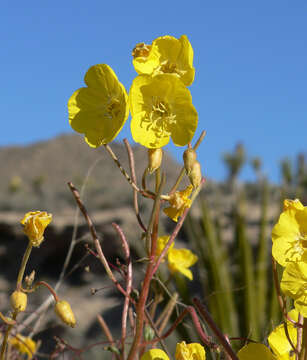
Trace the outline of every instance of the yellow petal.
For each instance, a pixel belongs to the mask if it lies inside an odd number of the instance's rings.
[[[184,341],[180,343],[177,343],[175,357],[176,360],[204,360],[206,359],[206,355],[204,347],[200,344],[198,343],[194,343],[186,344]]]
[[[258,359],[265,360],[274,360],[275,358],[271,352],[265,345],[258,343],[249,343],[239,350],[238,354],[237,355],[239,359],[240,360],[260,360]]]
[[[137,44],[139,45],[143,45],[143,51],[135,51],[134,55],[133,64],[136,70],[140,74],[148,74],[153,76],[166,73],[170,73],[175,75],[182,81],[185,86],[190,86],[194,79],[195,70],[193,67],[193,49],[186,35],[182,35],[179,40],[172,36],[167,35],[158,38],[154,40],[151,46],[147,46],[147,51],[144,51],[144,44]]]
[[[166,353],[163,350],[159,349],[151,349],[142,355],[141,360],[170,360]]]
[[[129,115],[128,98],[125,88],[118,80],[113,70],[107,64],[98,64],[90,68],[85,76],[85,82],[88,87],[80,89],[74,92],[68,102],[69,120],[71,127],[76,131],[85,135],[86,142],[92,147],[97,147],[113,140],[122,128]]]
[[[131,132],[135,141],[148,148],[160,148],[167,144],[171,136],[174,144],[182,147],[192,140],[198,121],[198,115],[192,103],[191,95],[189,91],[177,77],[169,74],[164,74],[153,77],[146,75],[140,75],[135,78],[132,84],[129,94],[129,100],[132,117],[131,124]]]
[[[197,256],[193,254],[190,250],[186,249],[177,249],[173,248],[169,251],[168,256],[168,265],[171,272],[179,272],[185,276],[190,280],[194,279],[193,278],[193,274],[189,268],[197,262],[198,258]]]
[[[307,317],[307,264],[302,262],[298,263],[291,263],[287,265],[283,273],[281,284],[281,290],[287,295],[294,299],[294,303],[295,309],[301,313],[305,317]]]
[[[281,324],[274,329],[270,334],[268,338],[269,345],[276,356],[280,359],[295,359],[295,355],[286,335],[285,328],[284,324]],[[287,321],[287,328],[289,336],[293,344],[296,345],[297,343],[297,330],[292,322]],[[298,321],[298,311],[294,309],[287,314],[293,321]]]

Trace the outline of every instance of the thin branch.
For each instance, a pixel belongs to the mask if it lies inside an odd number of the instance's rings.
[[[128,155],[130,169],[132,181],[136,184],[137,184],[136,174],[135,169],[135,164],[134,155],[131,147],[127,139],[124,139],[124,144],[125,144]],[[143,222],[139,211],[138,200],[138,192],[137,190],[133,188],[133,198],[135,213],[139,224],[143,230],[145,233],[146,231],[146,227]]]
[[[127,317],[128,313],[130,296],[132,288],[132,264],[130,256],[130,250],[129,245],[123,232],[119,225],[115,224],[117,223],[112,223],[113,228],[114,227],[118,234],[122,242],[122,246],[124,250],[126,262],[127,269],[126,280],[126,294],[123,308],[122,319],[122,335],[121,339],[122,347],[122,357],[125,358],[125,344],[127,332]]]
[[[193,301],[198,311],[202,317],[203,319],[208,325],[219,341],[223,347],[225,351],[230,357],[233,360],[239,360],[238,358],[229,344],[223,333],[221,331],[217,326],[211,316],[207,311],[205,308],[197,298],[194,298]]]
[[[126,171],[121,164],[119,160],[112,150],[110,146],[107,144],[104,145],[104,146],[107,151],[108,152],[115,163],[128,182],[133,188],[135,190],[144,196],[144,197],[153,198],[153,195],[147,192],[140,189],[130,177],[128,173]]]

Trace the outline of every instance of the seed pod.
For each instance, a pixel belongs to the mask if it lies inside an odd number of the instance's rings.
[[[74,327],[76,324],[76,320],[69,303],[68,302],[64,300],[59,300],[61,301],[56,302],[55,307],[55,312],[62,321],[63,322],[68,325],[72,327]]]
[[[17,312],[24,312],[27,306],[27,296],[24,292],[15,290],[11,295],[10,299],[11,305],[13,310]]]
[[[148,170],[150,174],[151,174],[159,168],[160,168],[162,161],[163,155],[163,151],[161,148],[157,148],[155,149],[148,149]]]
[[[189,148],[184,151],[183,158],[185,168],[187,175],[189,175],[196,160],[196,155],[197,157],[195,150],[191,148]]]
[[[199,162],[197,161],[195,161],[191,169],[189,176],[190,181],[194,189],[200,186],[202,177],[201,170],[201,166]]]

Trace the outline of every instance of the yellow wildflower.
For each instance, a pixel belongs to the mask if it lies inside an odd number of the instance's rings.
[[[142,355],[141,360],[170,360],[166,353],[163,350],[159,349],[151,349]]]
[[[156,75],[166,73],[174,74],[187,86],[191,85],[194,80],[195,70],[193,67],[193,49],[186,35],[183,35],[178,39],[172,36],[166,35],[153,40],[152,45],[147,45],[143,43],[137,44],[133,51],[133,64],[138,74],[146,74],[155,76]]]
[[[172,273],[176,272],[180,272],[191,280],[193,279],[193,274],[189,268],[197,262],[198,258],[197,256],[193,254],[190,250],[186,249],[178,249],[174,248],[174,244],[173,242],[167,252],[168,256],[168,265],[169,269]],[[156,256],[158,257],[162,252],[164,248],[169,240],[170,236],[163,236],[158,238],[157,245]]]
[[[31,339],[32,338],[21,336],[23,335],[18,334],[14,337],[10,338],[10,344],[15,348],[22,354],[26,354],[29,360],[30,359],[33,357],[33,356],[36,350],[36,342]]]
[[[126,91],[123,85],[119,82],[117,77],[113,70],[106,64],[99,64],[91,67],[87,72],[85,76],[84,81],[87,87],[81,88],[74,92],[68,102],[69,120],[71,127],[76,131],[85,135],[85,140],[89,146],[96,148],[104,144],[111,142],[117,135],[122,128],[129,115],[128,98]]]
[[[272,242],[273,240],[272,252],[273,256],[280,265],[285,266],[290,262],[307,261],[307,207],[304,207],[299,200],[284,200],[284,210],[281,214],[277,224],[274,227],[272,233]]]
[[[175,145],[179,146],[183,146],[189,143],[192,139],[197,126],[198,118],[197,112],[192,103],[192,98],[190,92],[178,78],[168,74],[154,76],[144,75],[140,75],[135,78],[132,84],[129,95],[130,108],[132,117],[131,124],[131,131],[134,141],[148,148],[160,148],[166,145],[169,141],[171,137]]]
[[[193,343],[187,344],[183,341],[184,342],[178,343],[177,342],[175,357],[176,360],[206,360],[206,355],[205,350],[203,346],[197,343]],[[163,350],[159,349],[152,349],[143,354],[140,360],[169,360],[169,358]]]
[[[164,213],[168,216],[173,220],[177,222],[179,217],[182,215],[185,209],[191,206],[191,201],[189,198],[192,192],[194,186],[190,185],[187,188],[181,191],[177,191],[170,196],[169,203],[171,206],[164,209],[163,208]]]
[[[276,360],[276,358],[269,349],[264,344],[258,343],[253,343],[251,342],[240,349],[237,355],[239,359],[240,360],[260,360],[258,359],[265,360]]]
[[[61,301],[56,302],[55,307],[55,312],[62,321],[63,322],[69,326],[74,327],[76,324],[76,322],[74,314],[68,302],[64,300],[59,300]]]
[[[39,247],[41,243],[44,239],[44,232],[46,227],[48,226],[52,219],[52,215],[46,212],[38,211],[33,211],[25,214],[24,218],[20,221],[23,226],[24,233],[28,236],[30,243],[35,247]]]
[[[277,357],[278,360],[290,360],[295,359],[295,355],[292,347],[289,342],[285,332],[285,327],[283,323],[282,323],[273,330],[269,336],[268,339],[269,344],[273,352]],[[287,323],[287,328],[290,339],[296,347],[297,341],[297,329],[292,322],[287,320],[286,325]],[[288,315],[293,321],[298,321],[298,312],[295,308],[288,313]]]
[[[186,344],[183,340],[183,342],[177,344],[176,348],[175,359],[178,360],[204,360],[206,359],[206,355],[204,347],[198,343],[194,343]]]
[[[156,257],[159,257],[166,245],[169,240],[170,236],[169,236],[165,235],[167,236],[162,236],[158,238],[157,242]],[[168,254],[173,247],[174,246],[174,242],[173,242],[167,252]]]
[[[281,284],[281,288],[283,292],[294,300],[294,305],[296,310],[301,313],[305,317],[307,317],[307,264],[303,262],[297,263],[289,263],[285,269],[282,277]]]
[[[168,254],[168,266],[170,270],[172,273],[177,272],[179,272],[185,276],[190,280],[193,280],[193,276],[192,271],[188,268],[190,267],[196,263],[198,259],[198,257],[189,250],[187,249],[177,249],[173,248]]]

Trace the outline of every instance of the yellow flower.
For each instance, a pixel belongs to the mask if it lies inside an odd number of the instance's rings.
[[[163,350],[159,349],[151,349],[142,355],[141,360],[170,360],[166,353]]]
[[[46,227],[48,226],[52,219],[52,215],[46,212],[38,211],[33,211],[25,214],[24,218],[20,221],[23,226],[24,233],[28,236],[30,243],[35,247],[39,247],[41,243],[44,239],[44,232]]]
[[[192,98],[190,92],[178,78],[169,74],[153,76],[145,75],[140,75],[135,78],[132,84],[129,95],[130,108],[132,117],[131,124],[131,131],[134,141],[148,148],[160,148],[166,145],[169,141],[171,137],[175,145],[179,146],[183,146],[189,143],[192,139],[197,126],[198,118],[197,112],[192,103]]]
[[[294,299],[294,303],[295,309],[301,313],[305,317],[307,317],[307,264],[303,262],[297,263],[289,263],[285,269],[282,277],[281,284],[281,288],[284,293]]]
[[[169,236],[165,235],[167,236],[162,236],[158,238],[157,242],[156,257],[159,257],[166,245],[169,240],[170,236]],[[174,242],[173,242],[167,252],[168,254],[173,247],[174,246]]]
[[[277,357],[278,360],[282,360],[295,359],[295,355],[286,335],[285,330],[284,324],[282,323],[273,330],[269,336],[268,339],[269,344],[273,352]],[[297,329],[292,322],[287,320],[287,329],[292,342],[296,347],[297,341]],[[293,309],[287,314],[291,319],[298,322],[298,314],[297,310]]]
[[[68,102],[69,120],[71,127],[76,131],[85,135],[85,140],[89,146],[96,148],[104,144],[111,142],[117,135],[122,128],[129,115],[128,98],[125,88],[118,80],[113,70],[107,64],[99,64],[91,67],[86,74],[84,80],[87,87],[81,88],[74,92]]]
[[[193,67],[193,49],[186,35],[183,35],[178,39],[172,36],[166,35],[153,40],[152,45],[147,45],[143,43],[137,44],[133,51],[133,64],[138,74],[148,74],[154,76],[158,74],[168,73],[176,75],[187,86],[191,85],[194,79],[195,71]]]
[[[204,360],[206,359],[206,355],[204,347],[198,343],[194,343],[186,344],[183,340],[183,342],[177,344],[176,348],[175,359],[178,360]]]
[[[272,233],[272,242],[273,240],[272,252],[273,256],[280,265],[285,266],[290,262],[294,262],[307,261],[307,208],[302,205],[299,200],[284,200],[284,210],[280,216],[278,223],[274,227]]]
[[[253,343],[251,342],[240,349],[237,355],[239,359],[240,360],[260,360],[258,359],[265,360],[275,360],[276,358],[268,348],[264,345],[260,343]]]
[[[178,343],[177,342],[175,357],[176,360],[206,360],[206,355],[205,350],[203,346],[197,343],[193,343],[187,344],[183,341],[184,342]],[[159,349],[152,349],[143,354],[140,360],[169,360],[169,358],[163,350]]]
[[[179,272],[185,276],[190,280],[193,280],[193,275],[190,269],[188,268],[190,267],[196,263],[198,259],[198,257],[189,250],[187,249],[176,249],[174,248],[169,251],[168,256],[168,266],[169,268],[172,273],[177,272]]]
[[[36,350],[36,342],[31,339],[32,338],[21,336],[23,335],[18,334],[14,337],[10,338],[10,344],[15,348],[22,354],[26,354],[28,357],[28,359],[31,359],[33,356]]]
[[[185,209],[191,206],[191,201],[189,198],[192,192],[194,186],[190,185],[187,188],[181,191],[177,191],[170,196],[169,203],[171,206],[164,209],[163,208],[164,213],[168,216],[173,220],[177,222],[179,217],[182,215]]]

